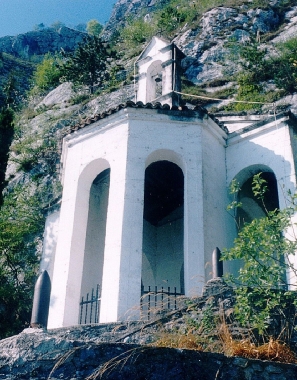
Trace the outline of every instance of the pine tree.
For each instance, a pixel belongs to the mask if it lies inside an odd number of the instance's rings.
[[[94,93],[95,88],[102,86],[103,82],[109,79],[108,69],[109,61],[114,55],[114,53],[108,49],[98,36],[86,36],[83,41],[73,53],[69,53],[63,52],[62,54],[64,58],[61,68],[62,73],[66,80],[72,81],[75,84],[84,85],[88,86],[91,93]]]

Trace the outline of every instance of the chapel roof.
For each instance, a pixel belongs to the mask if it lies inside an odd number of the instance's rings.
[[[186,106],[171,106],[167,104],[162,104],[158,102],[150,103],[150,102],[145,104],[140,101],[136,102],[129,100],[124,103],[118,105],[107,110],[103,112],[87,118],[74,125],[68,127],[65,132],[65,135],[73,133],[82,129],[98,121],[118,112],[123,109],[130,108],[139,109],[143,109],[162,110],[184,113],[182,114],[197,112],[201,113],[206,114],[211,118],[226,132],[228,131],[221,122],[217,120],[203,108],[200,106],[195,106],[194,108],[190,108]]]

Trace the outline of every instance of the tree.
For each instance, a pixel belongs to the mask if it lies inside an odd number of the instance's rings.
[[[131,18],[128,22],[127,26],[122,30],[121,36],[126,44],[129,46],[138,46],[138,45],[143,43],[149,39],[155,34],[156,30],[154,25],[141,19],[137,19],[133,20]]]
[[[31,313],[34,283],[36,277],[39,260],[39,258],[36,254],[36,248],[40,240],[36,237],[41,235],[44,225],[44,216],[40,210],[41,195],[39,191],[33,188],[29,185],[18,185],[9,193],[5,197],[4,202],[1,208],[0,219],[0,322],[0,339],[19,333],[25,328],[29,326]],[[33,190],[36,192],[32,195]]]
[[[54,23],[49,26],[56,31],[58,31],[63,27],[65,27],[65,24],[60,21],[55,21]]]
[[[33,82],[35,86],[42,90],[47,90],[51,89],[55,87],[60,83],[59,81],[62,74],[58,64],[58,56],[53,56],[49,53],[45,55],[45,56],[42,62],[38,64],[35,71],[33,75]]]
[[[101,40],[98,36],[86,36],[73,53],[69,53],[63,52],[63,61],[60,68],[65,79],[71,81],[75,84],[84,85],[88,86],[91,93],[94,93],[95,88],[102,86],[103,82],[109,79],[108,68],[111,58],[115,56],[114,52],[109,49]]]
[[[297,38],[295,37],[281,43],[277,44],[277,55],[270,58],[269,61],[269,66],[271,74],[278,88],[282,89],[286,94],[292,94],[296,92],[297,88],[297,67],[294,63],[297,59]]]
[[[257,329],[261,333],[265,333],[269,326],[269,320],[275,312],[282,316],[288,326],[289,317],[285,311],[295,297],[290,293],[286,292],[286,285],[285,274],[287,270],[296,271],[291,261],[295,254],[297,247],[297,240],[288,236],[288,231],[292,230],[292,216],[297,212],[297,196],[289,194],[290,203],[287,208],[280,210],[267,211],[264,202],[264,195],[268,188],[260,173],[254,176],[252,189],[254,194],[263,204],[266,211],[266,216],[252,221],[241,226],[232,248],[223,251],[223,260],[241,259],[243,264],[237,277],[228,277],[236,286],[236,300],[235,315],[242,325]],[[242,205],[235,199],[229,207],[229,211]],[[232,183],[231,193],[236,195],[239,190],[238,185]]]
[[[87,33],[93,36],[99,36],[103,29],[103,26],[95,19],[91,19],[87,24],[86,29]]]
[[[45,29],[45,27],[46,27],[44,23],[40,23],[35,25],[34,26],[34,30],[36,31],[40,31]]]
[[[157,25],[161,32],[165,32],[170,33],[178,28],[181,24],[185,22],[186,18],[186,12],[183,11],[176,7],[169,5],[168,5],[159,13],[158,18]]]
[[[81,32],[86,32],[87,25],[85,24],[87,23],[81,23],[77,25],[73,28]]]

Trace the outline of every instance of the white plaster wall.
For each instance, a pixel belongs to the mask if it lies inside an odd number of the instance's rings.
[[[146,291],[149,285],[153,289],[156,285],[159,290],[162,286],[167,289],[169,286],[173,290],[176,286],[177,292],[181,292],[180,274],[184,259],[183,234],[183,226],[184,228],[183,219],[179,219],[156,227],[144,220],[143,239],[142,280]]]
[[[226,179],[226,169],[225,165],[226,157],[226,136],[224,132],[216,126],[210,127],[206,125],[203,129],[203,181],[203,203],[205,247],[205,275],[204,282],[212,278],[212,252],[217,246],[220,250],[231,245],[232,241],[229,237],[232,227],[229,223],[231,219],[227,212],[226,208],[228,204],[228,191]],[[230,271],[229,265],[224,264],[224,271]]]
[[[79,134],[70,136],[69,140],[65,139],[63,156],[64,160],[63,192],[60,223],[51,296],[48,327],[57,327],[77,324],[82,275],[90,190],[93,181],[99,173],[110,166],[111,170],[109,207],[107,219],[115,221],[111,224],[107,220],[105,256],[111,267],[107,288],[111,285],[107,296],[112,300],[113,308],[109,309],[115,321],[117,317],[117,307],[120,258],[122,215],[123,217],[127,140],[128,133],[127,124],[124,119],[121,125],[110,129],[112,117],[99,125],[95,125]]]
[[[266,166],[274,172],[278,185],[278,189],[280,208],[285,208],[285,200],[283,190],[283,185],[286,192],[290,190],[294,192],[296,185],[295,167],[289,128],[283,119],[276,124],[274,122],[267,125],[248,132],[237,135],[229,139],[228,143],[228,147],[226,151],[227,177],[228,185],[242,170],[251,166]]]
[[[51,214],[47,216],[45,226],[43,242],[43,249],[41,261],[40,266],[40,272],[47,270],[48,273],[51,280],[52,281],[54,266],[57,240],[58,236],[60,211],[56,211]]]

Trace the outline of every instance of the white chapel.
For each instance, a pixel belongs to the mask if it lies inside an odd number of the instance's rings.
[[[96,288],[100,302],[96,305],[97,321],[103,323],[140,319],[139,305],[143,289],[167,287],[188,297],[199,296],[205,283],[212,275],[211,259],[214,247],[230,247],[237,234],[236,225],[226,210],[229,201],[229,184],[236,178],[242,188],[239,195],[243,205],[241,212],[246,220],[264,215],[264,211],[251,195],[251,177],[261,171],[270,189],[269,208],[286,207],[284,189],[294,191],[296,187],[296,122],[288,112],[275,115],[248,115],[244,116],[212,115],[200,108],[190,109],[179,104],[180,89],[180,63],[184,55],[173,43],[154,37],[135,64],[137,71],[136,99],[106,112],[73,129],[63,140],[62,165],[63,194],[60,209],[48,215],[44,237],[44,251],[40,269],[48,271],[51,283],[48,329],[76,325],[80,322],[81,298]],[[224,272],[235,272],[239,264],[224,262]]]

